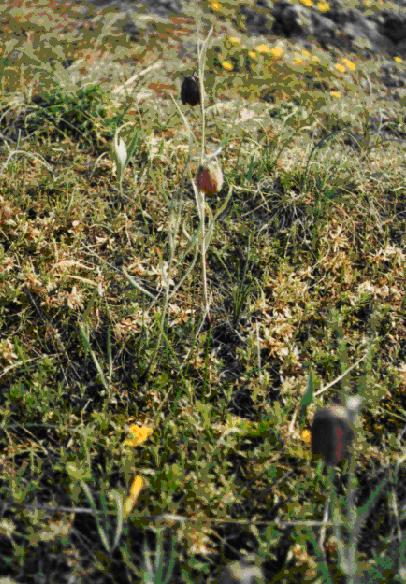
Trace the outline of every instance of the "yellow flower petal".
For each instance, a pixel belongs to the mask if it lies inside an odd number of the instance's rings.
[[[248,52],[248,56],[249,55],[251,59],[256,60],[257,56],[257,52],[256,54],[255,50],[251,50]]]
[[[356,68],[356,64],[348,59],[344,58],[343,57],[342,62],[349,70],[354,71]]]
[[[255,47],[255,51],[256,51],[261,54],[269,54],[271,50],[271,48],[266,44],[260,44]]]
[[[211,9],[211,10],[216,11],[214,12],[220,11],[221,7],[220,3],[216,1],[211,1],[209,5]]]
[[[310,431],[306,429],[301,432],[300,437],[302,441],[309,445],[311,444],[311,433]]]
[[[232,45],[237,46],[241,44],[241,40],[239,37],[233,36],[229,36],[231,37],[227,37],[227,41]]]
[[[272,57],[277,59],[282,57],[284,53],[284,49],[281,47],[273,47],[270,49],[270,53]]]
[[[331,90],[330,92],[330,96],[335,98],[340,99],[342,96],[341,91],[337,90]]]
[[[223,61],[222,64],[223,68],[227,71],[232,71],[234,68],[234,64],[229,61]]]
[[[392,58],[394,59],[393,60],[397,63],[402,63],[402,58],[400,56],[396,56]]]
[[[130,437],[124,441],[125,446],[136,447],[144,443],[153,432],[153,428],[148,427],[144,426],[139,426],[133,423],[129,429]]]
[[[330,10],[330,6],[328,2],[323,0],[319,1],[321,2],[318,2],[317,7],[320,12],[325,13],[329,11]]]
[[[127,517],[131,512],[135,506],[139,497],[139,495],[144,485],[144,480],[140,475],[136,475],[130,487],[128,495],[124,503],[124,516]]]
[[[337,63],[334,65],[336,70],[341,73],[345,73],[346,69],[344,65],[341,63]]]
[[[307,7],[311,7],[313,5],[313,1],[311,0],[299,0],[299,2],[303,5]]]

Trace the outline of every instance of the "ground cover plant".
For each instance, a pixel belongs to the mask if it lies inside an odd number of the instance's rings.
[[[239,9],[232,2],[199,3],[197,13],[165,19],[140,13],[132,16],[139,35],[135,40],[124,34],[118,14],[95,10],[84,17],[79,4],[6,0],[1,6],[0,181],[0,471],[0,582],[221,582],[227,564],[251,553],[266,582],[401,582],[405,576],[404,397],[406,377],[404,344],[405,96],[400,82],[406,68],[400,55],[376,55],[376,59],[291,39],[255,35],[246,28]],[[363,398],[353,456],[332,472],[311,458],[309,429],[315,408],[356,394]],[[218,159],[224,179],[220,192],[203,195],[196,186],[197,167],[208,158]],[[182,78],[199,74],[204,107],[181,104]],[[389,61],[396,91],[383,83],[382,64]],[[308,10],[329,10],[326,1],[317,7],[303,1]],[[370,11],[386,7],[369,0]]]

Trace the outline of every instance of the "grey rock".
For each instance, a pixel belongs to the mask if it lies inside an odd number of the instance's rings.
[[[331,8],[327,13],[321,14],[317,10],[306,8],[297,4],[293,5],[283,0],[275,4],[272,11],[274,21],[272,32],[286,36],[314,36],[323,46],[332,45],[350,50],[360,49],[369,54],[375,50],[402,54],[406,48],[406,15],[393,12],[387,12],[369,16],[357,9],[344,9],[338,0],[331,0]]]
[[[134,41],[139,40],[140,34],[140,32],[133,19],[132,14],[127,12],[125,16],[125,18],[123,22],[123,31],[129,36],[130,40]]]
[[[382,35],[378,29],[378,24],[368,18],[358,10],[353,9],[348,12],[348,19],[344,27],[344,31],[349,37],[356,47],[357,43],[357,39],[361,37],[368,39],[370,48],[377,48],[387,50],[391,48],[391,43]]]
[[[393,42],[397,44],[398,43],[406,40],[406,15],[398,13],[392,12],[387,12],[382,15],[384,16],[383,20],[382,31],[383,35],[389,38]]]
[[[400,76],[397,66],[393,63],[387,63],[382,66],[382,80],[386,87],[391,88],[401,88],[405,86],[405,82],[404,78]]]
[[[274,20],[272,31],[277,34],[282,34],[286,36],[308,35],[313,33],[313,25],[310,11],[304,7],[299,5],[292,5],[285,2],[280,2],[275,4],[272,13]]]
[[[330,19],[318,13],[312,13],[312,17],[313,33],[317,38],[320,42],[324,44],[333,43],[337,37],[338,28],[334,22]]]
[[[242,6],[240,9],[240,13],[245,19],[245,24],[248,31],[257,34],[269,34],[271,30],[272,24],[269,18],[267,18],[267,15],[260,12],[247,6]]]

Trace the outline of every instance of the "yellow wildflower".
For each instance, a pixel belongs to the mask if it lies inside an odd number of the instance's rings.
[[[356,68],[356,64],[348,59],[347,58],[343,58],[341,61],[350,71],[354,71]]]
[[[299,57],[296,57],[293,61],[293,65],[301,65],[303,63],[303,59]]]
[[[344,65],[341,63],[337,63],[334,65],[337,71],[341,73],[345,73],[346,69]]]
[[[397,63],[402,63],[402,58],[400,56],[396,56],[392,58],[394,59],[393,60]]]
[[[329,11],[330,10],[330,6],[328,2],[324,0],[322,0],[318,2],[317,7],[320,12],[325,13]]]
[[[222,65],[225,70],[230,72],[231,71],[234,69],[234,64],[229,61],[222,61]]]
[[[211,9],[212,10],[216,12],[220,11],[221,7],[220,3],[214,0],[212,1],[211,1],[209,5]]]
[[[250,50],[248,53],[249,57],[254,60],[256,60],[257,56],[257,52],[256,54],[255,50]]]
[[[266,44],[260,44],[255,47],[255,49],[258,53],[263,54],[269,54],[271,50],[271,48]]]
[[[228,43],[232,45],[237,46],[241,44],[241,40],[239,37],[233,36],[229,36],[231,37],[227,37],[227,39]]]
[[[284,53],[284,49],[281,47],[272,47],[269,52],[272,57],[277,59],[282,57]]]
[[[144,443],[149,437],[153,432],[153,428],[148,427],[144,426],[139,426],[135,424],[130,426],[129,431],[131,437],[126,439],[124,442],[124,446],[136,447]]]
[[[310,59],[312,56],[310,51],[304,48],[301,51],[301,53],[302,57],[306,59]]]
[[[318,56],[314,55],[312,55],[311,58],[312,62],[316,63],[320,63],[320,58]]]
[[[330,92],[330,96],[336,98],[336,99],[340,99],[342,96],[342,95],[341,91],[337,90],[331,90]]]
[[[139,475],[136,475],[130,487],[129,492],[124,504],[124,516],[126,517],[130,514],[138,500],[139,496],[144,484],[143,478]]]
[[[302,431],[300,435],[301,440],[307,444],[308,445],[310,445],[311,441],[311,432],[308,430],[306,429]]]
[[[299,0],[299,1],[303,6],[310,7],[313,5],[313,1],[311,0]]]

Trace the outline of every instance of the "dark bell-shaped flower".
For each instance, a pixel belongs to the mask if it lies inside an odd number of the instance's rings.
[[[328,465],[335,466],[341,461],[348,457],[349,452],[355,435],[354,428],[354,423],[360,404],[360,398],[354,397],[349,399],[346,406],[338,405],[334,405],[317,410],[314,416],[312,426],[312,454],[323,458]]]
[[[199,166],[197,173],[196,180],[196,184],[198,189],[207,195],[213,195],[221,190],[224,182],[223,174],[220,166],[217,161],[212,161],[210,162]]]
[[[200,104],[201,100],[199,82],[197,76],[188,76],[183,79],[181,90],[181,100],[183,105],[187,104],[193,106]]]

